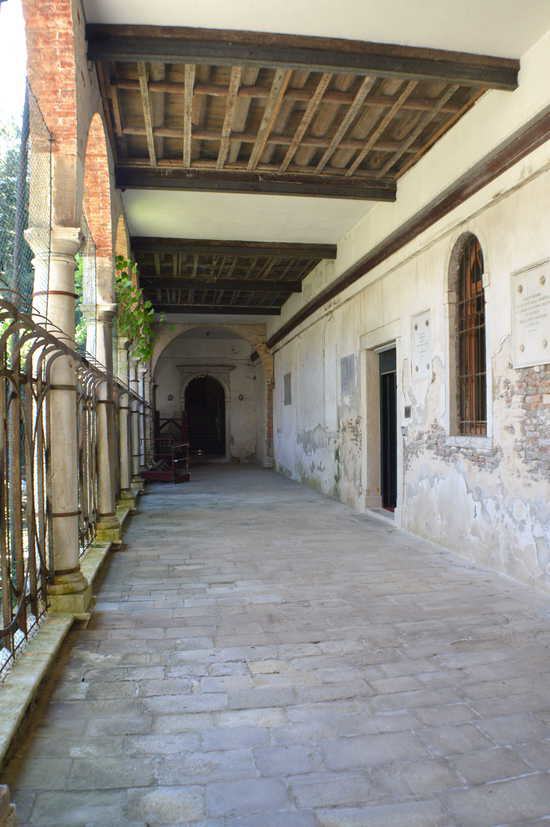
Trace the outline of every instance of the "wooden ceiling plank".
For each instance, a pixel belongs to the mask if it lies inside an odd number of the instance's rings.
[[[138,62],[137,67],[140,89],[145,130],[150,163],[152,167],[157,167],[157,160],[154,135],[153,132],[153,124],[151,103],[149,95],[148,82],[148,72],[145,62]]]
[[[247,166],[248,170],[254,170],[260,161],[268,139],[284,99],[286,89],[290,81],[292,74],[292,70],[278,69],[275,72],[271,88],[270,96],[267,100],[255,143],[252,150]]]
[[[447,101],[455,94],[459,87],[458,85],[451,85],[434,104],[433,111],[425,113],[421,116],[418,123],[407,138],[405,139],[401,148],[393,154],[383,166],[377,171],[376,175],[380,177],[386,175],[389,171],[402,156],[407,148],[411,146],[430,122],[437,116],[445,102]]]
[[[312,121],[332,78],[332,73],[324,73],[321,78],[313,95],[309,101],[301,121],[292,139],[284,159],[280,167],[280,172],[286,171],[306,133]]]
[[[191,64],[186,64],[184,69],[185,89],[184,101],[183,124],[183,166],[188,169],[191,165],[192,126],[192,111],[195,76],[195,65]]]
[[[376,43],[357,40],[268,33],[200,28],[92,24],[87,26],[88,56],[90,60],[110,60],[124,62],[147,61],[217,65],[251,65],[280,69],[296,69],[326,72],[352,72],[358,75],[438,80],[462,85],[514,90],[518,84],[519,60],[428,48]]]
[[[316,172],[319,173],[323,170],[334,153],[338,148],[341,141],[347,131],[355,120],[369,93],[374,85],[376,78],[367,76],[363,80],[354,98],[353,102],[349,107],[334,135],[328,147],[316,167]]]
[[[238,92],[242,75],[242,69],[240,66],[232,67],[226,101],[226,107],[218,156],[216,164],[216,169],[222,169],[226,161],[229,152],[231,132],[234,114],[238,98]]]
[[[377,144],[378,139],[384,132],[408,98],[417,86],[417,81],[409,81],[398,96],[393,105],[379,121],[374,130],[368,138],[364,146],[359,153],[346,173],[347,176],[353,175],[368,154]]]

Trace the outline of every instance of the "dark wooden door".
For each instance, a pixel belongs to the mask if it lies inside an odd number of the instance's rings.
[[[395,349],[380,352],[380,422],[381,444],[381,489],[382,507],[393,511],[396,505],[397,495],[397,412],[396,353]]]
[[[223,388],[219,382],[211,376],[194,378],[186,388],[186,408],[185,412],[188,429],[190,446],[192,454],[198,454],[214,456],[223,456],[225,452],[225,396]]]

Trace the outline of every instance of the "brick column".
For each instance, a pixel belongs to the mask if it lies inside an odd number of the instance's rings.
[[[273,401],[274,379],[274,363],[273,356],[264,342],[256,344],[256,350],[261,359],[264,372],[265,386],[265,416],[264,427],[265,455],[263,466],[267,468],[272,468],[274,464],[273,447]]]
[[[80,569],[79,550],[78,455],[75,364],[69,355],[56,358],[51,367],[48,404],[49,436],[49,496],[53,557],[53,581],[47,588],[52,610],[81,613],[88,609],[91,598],[91,589]],[[34,253],[35,289],[32,303],[43,304],[46,299],[51,332],[69,345],[74,347],[75,317],[75,300],[74,287],[75,255],[82,243],[81,229],[70,227],[54,227],[51,233],[49,252],[41,243],[44,237],[42,227],[35,233],[32,227],[25,234]]]

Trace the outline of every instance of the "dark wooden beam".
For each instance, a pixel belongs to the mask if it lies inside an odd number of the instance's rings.
[[[158,289],[186,289],[217,290],[246,291],[271,294],[278,293],[289,295],[296,292],[301,292],[302,288],[300,281],[283,281],[218,279],[214,281],[209,281],[202,279],[190,279],[175,277],[158,277],[139,274],[140,285],[148,292]]]
[[[375,43],[353,40],[244,31],[173,27],[92,24],[87,26],[88,59],[124,62],[147,61],[172,63],[258,66],[328,72],[342,72],[408,79],[431,79],[464,85],[510,90],[517,88],[519,61],[497,57],[475,55],[469,53]]]
[[[183,305],[161,304],[154,305],[154,312],[163,313],[207,314],[244,315],[280,315],[280,307],[270,306],[266,307],[226,305],[201,305],[187,304]]]
[[[265,242],[234,240],[192,239],[184,238],[164,238],[144,236],[132,236],[131,241],[132,248],[136,254],[142,252],[181,252],[186,254],[240,256],[249,257],[267,257],[323,259],[335,259],[337,254],[337,244],[285,242]]]
[[[392,202],[396,200],[396,186],[394,180],[382,179],[375,181],[365,178],[351,180],[343,176],[306,174],[285,174],[280,175],[268,173],[199,170],[187,170],[180,168],[147,169],[128,166],[118,166],[116,173],[116,184],[119,189],[182,190],[221,192],[277,194],[298,196]]]
[[[550,105],[487,155],[440,194],[384,239],[313,298],[276,331],[266,344],[271,348],[278,344],[313,313],[402,248],[442,218],[550,139]]]

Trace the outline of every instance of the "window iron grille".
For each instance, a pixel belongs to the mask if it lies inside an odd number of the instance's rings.
[[[458,383],[458,432],[462,435],[485,436],[487,432],[487,386],[486,363],[485,302],[483,283],[484,266],[482,250],[476,236],[470,236],[465,243],[460,259],[458,278],[457,329]]]

